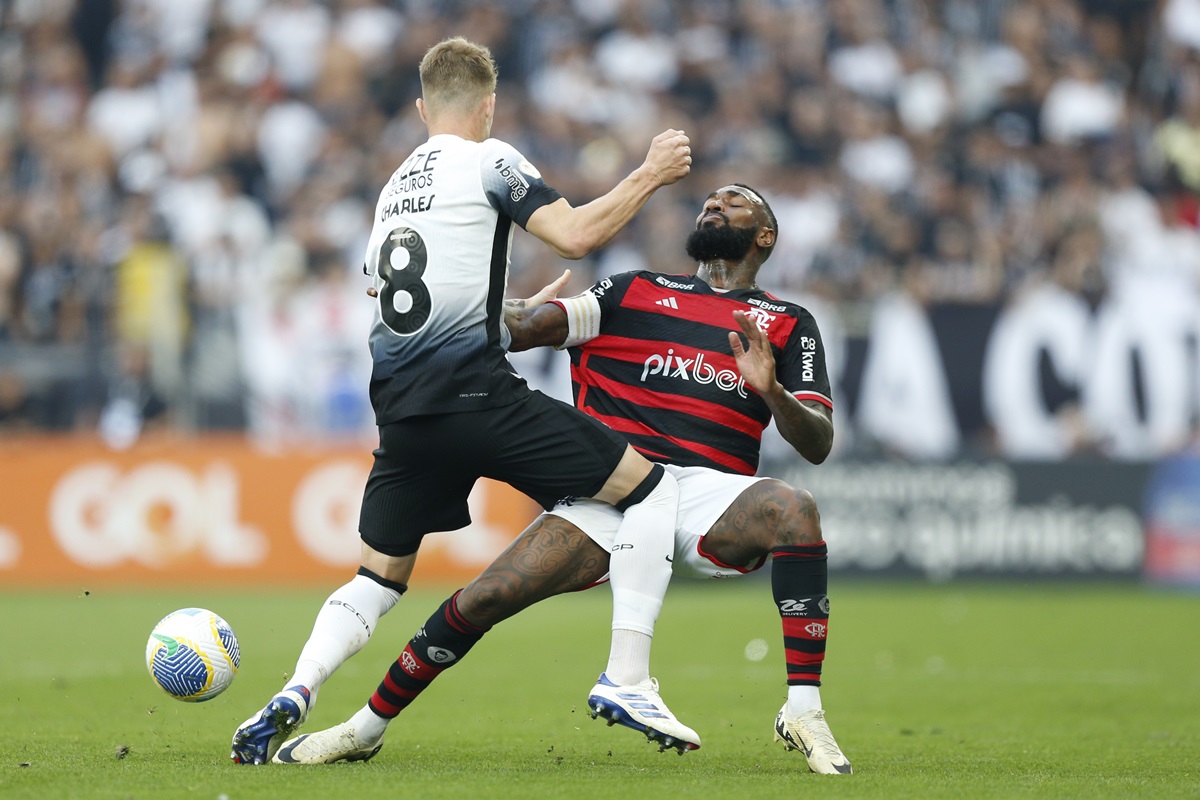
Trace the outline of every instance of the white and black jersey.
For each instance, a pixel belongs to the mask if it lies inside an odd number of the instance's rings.
[[[696,276],[630,272],[604,279],[580,297],[554,301],[567,312],[573,385],[577,407],[620,433],[649,459],[684,466],[700,466],[752,476],[758,468],[762,433],[773,417],[765,402],[743,381],[728,341],[728,332],[737,329],[732,313],[735,309],[751,316],[770,342],[780,383],[798,399],[833,407],[822,341],[814,318],[805,308],[758,289],[718,291]]]
[[[524,227],[533,211],[562,197],[514,147],[493,138],[481,143],[442,133],[433,137],[415,150],[393,174],[379,196],[364,265],[378,292],[376,319],[369,341],[374,363],[370,394],[379,426],[419,415],[486,409],[512,403],[530,391],[505,359],[509,333],[503,322],[503,308],[514,223]]]

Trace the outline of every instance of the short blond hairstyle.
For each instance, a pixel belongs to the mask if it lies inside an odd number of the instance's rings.
[[[497,68],[489,48],[460,37],[453,37],[442,41],[430,48],[423,57],[419,69],[423,98],[426,105],[438,109],[450,107],[465,111],[473,108],[484,98],[495,92],[497,83]]]

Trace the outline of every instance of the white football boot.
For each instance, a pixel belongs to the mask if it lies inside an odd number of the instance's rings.
[[[351,722],[344,722],[332,728],[309,734],[305,734],[284,743],[273,758],[273,763],[284,764],[328,764],[343,761],[368,761],[377,754],[382,747],[382,735],[374,741],[364,741],[358,736],[355,728]]]
[[[797,750],[805,753],[811,772],[822,774],[851,774],[852,770],[850,763],[837,744],[825,720],[825,712],[821,709],[805,712],[796,716],[788,716],[786,703],[775,719],[774,740],[783,743],[787,750]]]

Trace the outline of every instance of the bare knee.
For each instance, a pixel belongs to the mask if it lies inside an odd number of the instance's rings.
[[[769,479],[757,482],[742,492],[705,536],[703,546],[706,553],[728,564],[745,564],[769,554],[778,547],[819,543],[823,538],[816,503],[809,492],[795,489],[783,481]]]
[[[479,627],[491,627],[513,615],[524,607],[517,598],[515,589],[504,577],[485,572],[474,580],[460,592],[456,603],[459,611],[468,622]]]
[[[815,500],[808,490],[794,488],[781,481],[767,480],[760,506],[773,536],[773,546],[815,544],[823,540],[819,511]]]
[[[390,582],[408,584],[415,565],[416,553],[404,556],[392,556],[376,550],[364,541],[360,547],[360,555],[361,565],[374,574]]]

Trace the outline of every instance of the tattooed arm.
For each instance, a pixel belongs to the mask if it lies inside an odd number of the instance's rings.
[[[504,321],[513,338],[509,348],[510,352],[519,352],[541,346],[559,346],[565,341],[568,333],[567,314],[557,305],[550,303],[570,279],[570,270],[566,270],[560,277],[530,298],[522,300],[506,300],[504,304]]]

